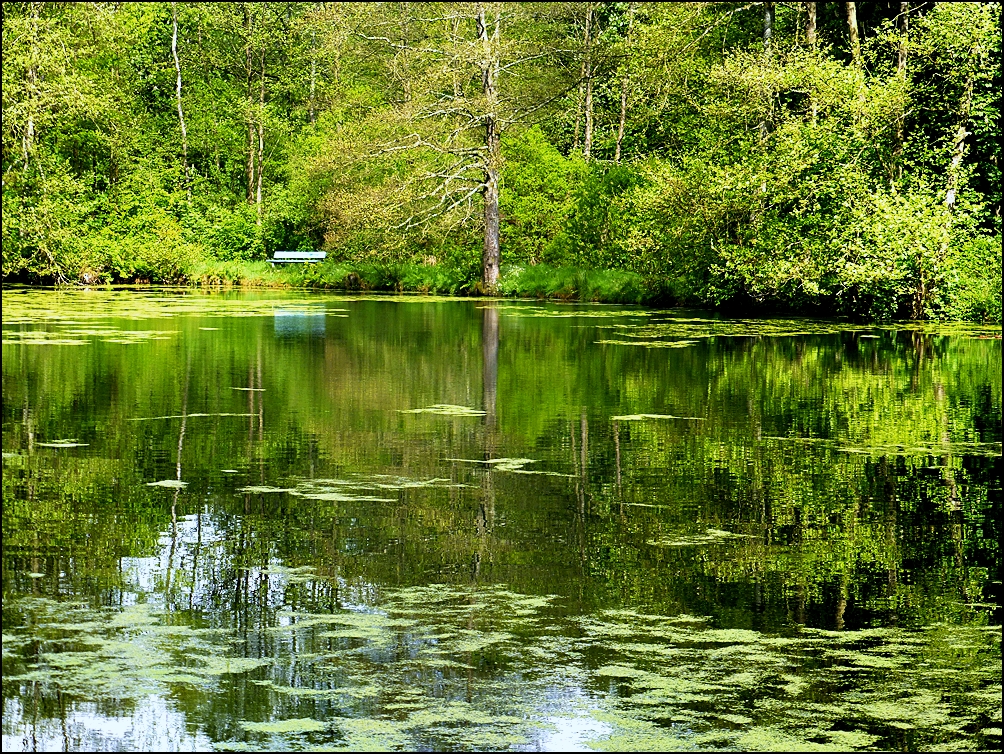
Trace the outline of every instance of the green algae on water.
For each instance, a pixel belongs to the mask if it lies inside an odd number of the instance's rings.
[[[431,414],[444,416],[467,417],[483,416],[487,413],[484,411],[465,406],[449,404],[435,404],[424,408],[408,409],[399,409],[398,413],[419,414]]]

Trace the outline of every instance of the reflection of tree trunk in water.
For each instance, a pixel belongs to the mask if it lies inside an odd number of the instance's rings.
[[[257,346],[257,373],[258,411],[257,415],[258,425],[258,449],[260,476],[260,484],[265,485],[264,472],[263,429],[263,408],[264,398],[262,384],[262,345],[261,338],[259,335]]]
[[[22,373],[21,384],[26,387],[25,397],[22,409],[22,422],[26,429],[27,439],[27,451],[29,456],[33,454],[34,438],[33,416],[29,406],[27,391],[27,379],[24,367],[24,363],[22,360]],[[34,529],[32,533],[34,544],[32,549],[31,568],[33,573],[39,573],[42,566],[38,555],[40,546],[38,529]],[[28,473],[26,477],[26,497],[30,506],[34,508],[35,491],[34,474]],[[40,591],[39,579],[31,578],[32,593],[37,596]]]
[[[181,487],[177,487],[174,493],[171,506],[171,542],[167,569],[165,591],[165,604],[169,612],[171,608],[171,587],[173,567],[173,561],[177,544],[177,504]],[[182,466],[182,453],[187,421],[187,400],[190,378],[191,364],[190,359],[186,366],[186,373],[183,391],[181,424],[180,428],[176,459],[176,481],[181,482]]]
[[[792,545],[797,548],[797,559],[800,566],[797,570],[796,597],[796,608],[795,619],[798,624],[804,625],[805,621],[806,589],[805,579],[802,574],[802,565],[804,529],[801,507],[795,506],[793,510],[793,524]]]
[[[580,562],[584,576],[585,553],[584,510],[584,490],[582,484],[581,462],[576,441],[576,429],[574,421],[569,421],[570,439],[573,473],[575,480],[575,492],[577,504],[576,514],[574,517],[575,537],[579,547]],[[580,578],[580,586],[582,581]]]
[[[254,423],[255,417],[254,403],[255,395],[254,366],[249,364],[248,379],[248,399],[249,403],[248,408],[249,419],[248,442],[248,446],[249,462],[251,459],[251,455],[253,444]]]
[[[619,432],[619,422],[614,419],[613,426],[614,433],[615,455],[616,483],[617,496],[620,506],[619,513],[623,517],[623,498],[621,468],[621,458]]]
[[[483,391],[482,404],[485,412],[484,423],[484,457],[487,462],[495,457],[497,440],[497,396],[499,329],[499,310],[492,304],[488,304],[482,310],[482,357],[483,374],[482,387]],[[491,464],[487,464],[482,480],[483,494],[475,524],[478,537],[478,549],[472,557],[472,580],[476,581],[480,574],[481,566],[488,540],[492,533],[495,514],[494,474]]]
[[[946,421],[942,426],[941,443],[948,448],[949,452],[940,458],[939,465],[943,467],[942,477],[949,490],[949,496],[948,500],[951,520],[951,532],[953,543],[955,565],[958,570],[960,582],[960,589],[963,599],[968,603],[971,599],[968,588],[967,577],[967,568],[965,560],[964,523],[964,516],[962,508],[962,499],[958,488],[950,445],[950,438]],[[935,385],[935,393],[938,404],[943,404],[946,396],[944,385],[940,382]]]
[[[64,751],[68,752],[71,751],[70,743],[67,726],[65,707],[65,700],[62,691],[57,686],[56,693],[60,718],[61,728],[64,744]]]
[[[917,393],[919,386],[919,379],[921,366],[929,354],[929,348],[930,344],[929,337],[921,333],[915,331],[911,333],[911,338],[914,358],[912,366],[910,380],[911,392]]]
[[[580,462],[579,466],[580,482],[577,486],[579,493],[578,497],[579,541],[580,560],[583,568],[583,575],[585,575],[586,551],[586,516],[586,499],[588,487],[588,424],[585,410],[582,409],[580,415],[580,433],[581,437],[580,450]]]
[[[844,616],[847,604],[848,588],[849,579],[846,571],[841,574],[840,587],[835,615],[836,630],[843,630],[845,625],[844,620]]]
[[[197,585],[198,563],[201,547],[202,524],[201,519],[201,506],[196,510],[197,538],[193,552],[192,575],[192,584],[190,590],[189,609],[194,611],[194,593]]]
[[[498,365],[499,330],[499,311],[493,304],[487,304],[482,310],[483,314],[482,329],[483,365],[483,403],[485,415],[486,438],[494,433],[496,421],[496,401]],[[486,460],[491,457],[486,455]]]
[[[890,624],[895,625],[898,621],[898,574],[897,570],[899,561],[896,533],[897,523],[897,496],[894,475],[891,471],[887,456],[883,456],[880,461],[878,473],[883,483],[885,501],[884,531],[887,551],[887,579],[886,594],[890,608]]]
[[[259,602],[260,612],[258,625],[263,626],[269,625],[268,616],[269,576],[266,571],[261,576],[259,583]],[[259,659],[263,657],[264,641],[258,640],[258,655]]]
[[[32,751],[37,752],[38,750],[37,735],[37,725],[39,702],[39,682],[32,682],[33,696],[33,709],[31,729]]]
[[[466,694],[466,701],[469,705],[473,700],[473,696],[472,692],[474,679],[473,674],[474,668],[472,652],[466,654],[467,675]],[[473,593],[469,600],[471,609],[468,615],[467,628],[469,632],[474,632],[474,615],[476,604],[476,598]]]

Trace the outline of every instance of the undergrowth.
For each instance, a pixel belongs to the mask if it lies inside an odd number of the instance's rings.
[[[311,288],[357,291],[385,291],[464,295],[479,292],[479,281],[467,271],[446,266],[409,263],[370,263],[328,262],[306,265],[296,264],[273,268],[268,262],[211,261],[198,263],[189,270],[188,282],[195,285],[218,287]],[[644,278],[636,273],[620,270],[592,270],[540,265],[503,267],[498,285],[498,294],[508,297],[547,298],[614,303],[646,303],[657,297]]]

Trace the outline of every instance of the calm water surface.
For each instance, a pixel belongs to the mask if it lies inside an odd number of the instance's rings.
[[[866,327],[807,320],[728,320],[695,313],[602,306],[298,294],[4,290],[2,302],[3,590],[3,750],[188,749],[999,749],[1001,742],[1001,344],[999,327]]]

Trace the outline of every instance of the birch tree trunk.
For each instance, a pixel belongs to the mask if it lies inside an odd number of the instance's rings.
[[[852,57],[852,61],[855,66],[861,67],[862,63],[861,49],[855,2],[846,2],[846,11]]]
[[[967,129],[971,113],[977,62],[979,55],[979,49],[974,47],[971,51],[967,67],[968,68],[959,109],[959,122],[952,144],[952,154],[947,172],[946,193],[944,202],[945,214],[943,240],[934,259],[930,261],[931,272],[943,268],[943,262],[949,251],[950,236],[954,222],[954,210],[956,201],[962,162],[965,154],[966,138],[970,135]],[[918,277],[912,305],[912,315],[915,320],[922,317],[931,294],[929,282],[929,275],[922,250],[918,250],[917,260],[918,266]]]
[[[628,93],[629,77],[626,69],[622,79],[618,132],[615,151],[615,163],[619,163],[621,158],[623,140],[626,122],[627,103]],[[628,14],[628,28],[626,41],[629,51],[632,44],[632,35],[635,9],[637,5],[633,2],[629,3]]]
[[[315,97],[316,75],[316,32],[313,28],[311,31],[311,66],[309,86],[308,119],[311,124],[315,123]]]
[[[975,80],[975,74],[974,65],[970,63],[969,70],[965,81],[963,97],[959,112],[959,124],[953,141],[952,154],[947,175],[946,197],[944,203],[949,210],[954,209],[961,165],[965,152],[965,141],[969,134],[967,128],[971,112],[972,102]]]
[[[897,77],[903,89],[905,97],[907,74],[907,65],[909,21],[908,22],[909,2],[900,2],[900,11],[898,21],[900,36],[897,54]],[[905,102],[899,111],[896,121],[890,180],[892,189],[902,180],[902,162],[905,131]]]
[[[583,156],[586,161],[590,161],[593,138],[593,90],[592,41],[593,3],[587,3],[586,10],[585,39],[585,58],[584,62],[585,80],[584,117]]]
[[[263,169],[264,135],[265,76],[265,55],[263,50],[260,56],[260,71],[259,94],[257,125],[257,159],[256,192],[255,201],[257,213],[257,223],[260,227],[262,223],[262,191]]]
[[[775,15],[775,2],[764,2],[763,35],[764,50],[769,53],[772,39]]]
[[[805,38],[807,46],[815,53],[817,45],[817,2],[806,2],[806,25]],[[810,89],[809,97],[810,103],[810,123],[815,127],[818,117],[818,105],[815,91]]]
[[[22,140],[22,146],[25,169],[27,169],[34,148],[35,134],[35,126],[34,111],[38,94],[38,72],[37,68],[38,52],[38,23],[42,2],[30,2],[31,23],[30,21],[31,36],[29,55],[29,59],[26,76],[28,106],[25,128]]]
[[[497,9],[493,34],[489,32],[487,13],[483,3],[477,3],[476,8],[476,22],[478,38],[482,46],[482,85],[486,108],[483,120],[485,130],[484,179],[483,189],[484,211],[484,233],[482,286],[485,293],[492,294],[496,292],[499,274],[500,252],[499,172],[500,162],[500,137],[498,120],[498,101],[497,82],[500,66],[498,45],[499,41],[501,12]]]
[[[182,76],[177,48],[178,30],[177,3],[172,2],[172,22],[173,26],[172,45],[172,53],[176,70],[176,98],[182,141],[182,155],[183,181],[186,188],[187,200],[191,202],[191,189],[188,179],[187,144],[187,131],[184,118],[182,103]]]
[[[764,56],[765,60],[769,60],[771,53],[771,44],[772,40],[775,15],[775,2],[764,2],[763,29],[763,36]],[[768,91],[767,95],[766,110],[763,118],[758,125],[758,130],[762,141],[766,140],[768,133],[768,122],[770,111],[772,104],[772,93]]]
[[[255,196],[255,166],[256,138],[254,118],[254,109],[252,104],[252,82],[253,74],[251,40],[252,30],[252,18],[246,3],[243,7],[244,20],[245,46],[247,113],[248,138],[247,143],[247,183],[246,200],[248,204],[253,204]]]

